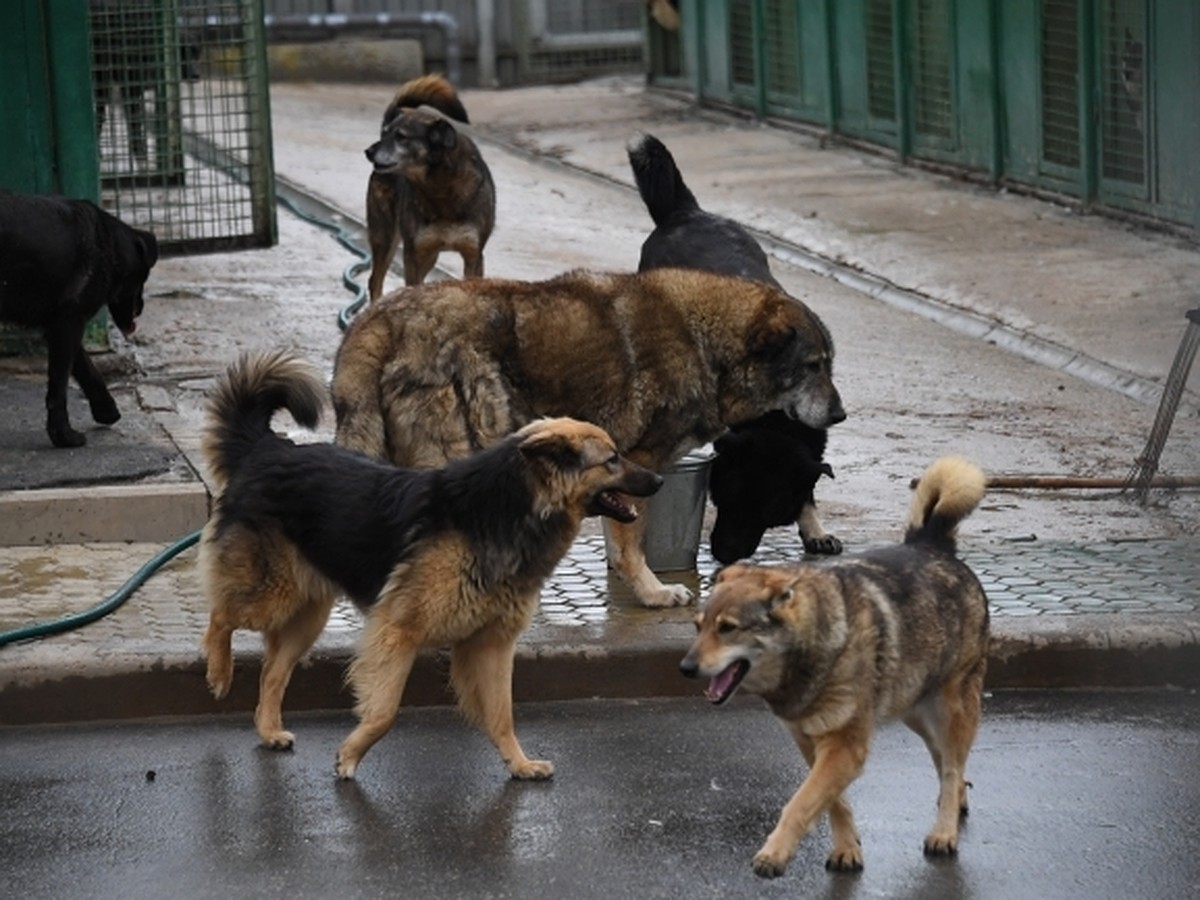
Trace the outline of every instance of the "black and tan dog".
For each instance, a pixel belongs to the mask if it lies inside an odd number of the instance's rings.
[[[209,684],[218,699],[228,692],[232,678],[231,635],[238,628],[262,631],[265,650],[255,724],[263,744],[279,750],[291,747],[295,738],[283,728],[281,704],[292,670],[320,634],[337,594],[344,592],[367,614],[364,641],[349,671],[360,722],[338,751],[337,774],[350,779],[365,752],[389,729],[399,709],[403,688],[419,649],[451,644],[451,675],[462,711],[488,734],[515,778],[550,778],[551,763],[527,759],[513,732],[511,682],[515,641],[534,613],[542,584],[569,547],[586,515],[603,515],[626,521],[637,515],[623,495],[649,496],[662,484],[658,476],[620,457],[610,437],[597,426],[569,419],[538,419],[485,451],[439,469],[403,470],[328,444],[297,445],[271,432],[272,413],[285,407],[301,425],[312,427],[318,420],[325,389],[311,367],[284,351],[243,357],[229,372],[212,397],[203,450],[218,489],[215,511],[202,537],[200,565],[212,611],[205,639]]]
[[[483,251],[495,224],[495,190],[492,176],[475,143],[445,117],[467,124],[469,119],[452,85],[440,75],[429,75],[404,83],[384,113],[380,138],[364,152],[374,168],[369,180],[366,202],[372,269],[369,281],[369,297],[372,301],[382,294],[385,278],[399,243],[403,243],[404,280],[407,286],[421,283],[433,268],[441,251],[450,250],[462,254],[465,278],[484,276]]]
[[[436,466],[487,447],[541,415],[565,415],[595,423],[611,434],[622,454],[656,472],[735,425],[777,408],[813,427],[825,427],[845,416],[830,373],[831,346],[826,328],[804,304],[768,285],[699,271],[667,269],[637,274],[570,273],[539,283],[487,279],[429,284],[397,292],[368,307],[351,323],[336,357],[333,387],[338,443],[403,466]],[[629,525],[612,521],[613,564],[645,606],[667,606],[689,602],[691,594],[683,585],[664,585],[645,564],[641,518]]]
[[[988,648],[987,598],[976,576],[956,555],[955,527],[980,503],[985,487],[984,473],[962,458],[944,457],[929,467],[916,487],[904,542],[831,563],[775,567],[736,565],[722,571],[697,625],[699,634],[680,666],[685,675],[711,678],[706,694],[713,703],[724,703],[739,687],[763,697],[788,728],[811,771],[784,809],[776,827],[753,860],[754,872],[767,878],[782,875],[802,836],[828,811],[834,840],[826,868],[847,871],[862,869],[862,851],[851,810],[842,794],[862,770],[876,721],[898,717],[923,738],[933,758],[940,784],[936,822],[923,845],[928,856],[951,855],[957,851],[959,820],[967,811],[966,761],[978,727]]]
[[[823,461],[828,433],[776,411],[737,426],[714,444],[717,454],[709,476],[710,495],[717,514],[710,540],[712,555],[724,565],[753,555],[767,528],[796,524],[807,553],[836,554],[843,550],[839,538],[825,532],[816,509],[814,486],[823,474],[833,478],[833,469]],[[639,132],[626,147],[639,192],[656,226],[642,245],[638,271],[669,267],[691,268],[758,280],[783,290],[771,273],[766,255],[757,242],[738,222],[703,210],[685,183],[670,151],[654,136]]]
[[[82,344],[86,323],[106,305],[113,321],[126,334],[132,334],[144,306],[143,290],[150,271],[158,259],[158,245],[154,234],[131,227],[89,201],[52,196],[23,195],[0,190],[0,320],[40,330],[45,338],[48,361],[47,409],[46,430],[55,447],[77,447],[86,444],[86,436],[72,428],[68,416],[67,387],[72,376],[86,395],[94,421],[108,425],[120,420],[120,413],[100,374]]]

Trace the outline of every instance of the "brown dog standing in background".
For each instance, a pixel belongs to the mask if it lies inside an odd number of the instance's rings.
[[[469,119],[451,84],[442,76],[434,74],[411,80],[401,87],[384,113],[380,138],[364,152],[375,168],[369,179],[366,202],[372,269],[369,281],[369,296],[372,301],[382,294],[384,281],[399,243],[403,243],[404,276],[406,285],[420,284],[431,271],[441,250],[460,252],[464,263],[464,278],[483,277],[483,250],[495,223],[495,190],[492,176],[473,141],[454,127],[447,117],[466,124]]]

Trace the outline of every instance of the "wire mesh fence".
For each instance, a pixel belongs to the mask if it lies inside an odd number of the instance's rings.
[[[1145,180],[1146,144],[1144,117],[1146,93],[1144,29],[1144,6],[1142,0],[1107,0],[1101,4],[1102,64],[1101,81],[1101,148],[1103,160],[1104,178],[1141,186]]]
[[[517,4],[515,10],[520,16],[520,77],[523,82],[564,80],[613,72],[637,71],[642,67],[644,54],[644,0],[527,0]]]
[[[213,251],[272,244],[276,239],[266,63],[263,45],[261,0],[90,0],[92,63],[102,205],[124,221],[155,233],[164,253]]]

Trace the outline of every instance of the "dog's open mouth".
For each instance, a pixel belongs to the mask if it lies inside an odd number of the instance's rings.
[[[619,493],[608,489],[593,496],[588,507],[588,514],[606,516],[624,523],[633,522],[637,517],[637,510]]]
[[[744,659],[739,659],[731,664],[711,679],[705,691],[706,698],[715,705],[723,704],[733,695],[750,668],[750,663]]]

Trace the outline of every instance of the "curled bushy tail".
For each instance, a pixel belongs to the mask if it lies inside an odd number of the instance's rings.
[[[271,419],[276,410],[286,408],[300,426],[311,429],[318,424],[325,400],[325,387],[316,369],[290,350],[244,353],[227,371],[210,397],[207,422],[202,441],[202,453],[219,491],[223,489],[244,458],[261,438],[271,433]]]
[[[468,116],[451,83],[440,74],[429,74],[411,80],[402,85],[387,108],[383,118],[383,128],[403,109],[414,109],[423,105],[430,106],[450,118],[465,124],[469,124]]]
[[[685,184],[671,153],[661,141],[649,134],[638,132],[627,143],[627,153],[639,192],[655,224],[660,226],[678,211],[700,208],[693,194]]]
[[[974,510],[984,496],[987,478],[979,467],[962,457],[948,456],[937,460],[926,469],[915,488],[905,535],[905,544],[932,543],[953,551],[955,544],[955,534],[958,524]]]

